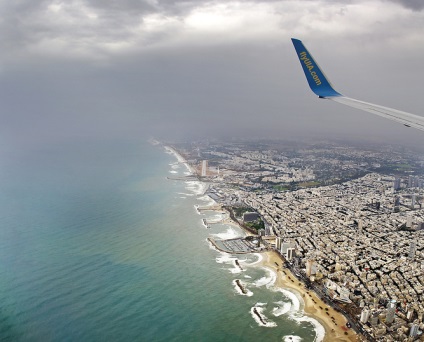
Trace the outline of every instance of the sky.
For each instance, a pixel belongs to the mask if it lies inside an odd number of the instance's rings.
[[[253,1],[99,0],[0,0],[0,116],[0,143],[3,149],[28,148],[77,140],[128,139],[142,139],[152,136],[162,139],[183,139],[245,137],[250,138],[329,137],[423,145],[424,133],[376,116],[318,98],[310,91],[290,39],[294,37],[303,41],[338,91],[348,96],[424,116],[423,80],[424,76],[424,0],[343,0]]]

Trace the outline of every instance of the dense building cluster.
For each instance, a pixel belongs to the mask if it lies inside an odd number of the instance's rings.
[[[266,224],[265,235],[276,237],[273,247],[289,261],[295,262],[309,280],[321,288],[327,297],[355,307],[359,313],[356,318],[361,327],[376,339],[383,336],[385,341],[415,340],[424,329],[423,321],[424,307],[424,242],[423,177],[418,172],[423,164],[422,157],[413,153],[397,152],[392,149],[363,149],[330,145],[296,146],[237,144],[209,144],[188,148],[179,148],[192,165],[202,165],[200,174],[209,178],[211,196],[222,204],[232,206],[244,206],[258,213]],[[201,160],[208,160],[208,172],[204,171],[205,163]]]

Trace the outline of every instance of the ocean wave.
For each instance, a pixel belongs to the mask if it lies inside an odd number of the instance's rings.
[[[195,196],[193,194],[189,193],[178,192],[179,195],[190,196]]]
[[[278,317],[285,314],[290,311],[291,307],[292,307],[292,303],[291,302],[277,301],[279,302],[274,302],[274,304],[278,304],[278,306],[274,307],[272,311],[274,316]]]
[[[222,220],[224,216],[223,215],[222,213],[218,213],[208,216],[208,219],[212,221],[215,221]]]
[[[242,270],[238,268],[230,268],[229,271],[233,274],[238,274],[242,272]]]
[[[277,325],[276,323],[270,320],[263,314],[264,308],[256,305],[251,308],[250,312],[255,321],[259,324],[258,325],[266,327],[276,327]]]
[[[285,335],[282,340],[284,342],[301,342],[303,340],[300,336],[292,335]]]
[[[308,316],[303,316],[301,317],[296,317],[295,320],[297,322],[308,322],[312,324],[314,328],[316,335],[314,341],[315,342],[321,342],[324,340],[325,334],[325,330],[323,326],[315,319]]]
[[[272,287],[275,283],[277,276],[275,272],[265,267],[262,267],[262,269],[264,269],[266,271],[267,275],[255,281],[254,284],[256,287],[260,287],[266,285],[267,289],[268,288]]]
[[[291,308],[290,310],[292,314],[294,313],[298,313],[300,309],[301,299],[294,293],[286,289],[280,288],[276,288],[275,291],[281,292],[286,298],[290,300],[291,304]]]
[[[263,307],[268,304],[265,302],[257,302],[255,305],[255,307]]]
[[[207,195],[204,195],[197,198],[202,201],[207,202],[205,205],[207,206],[209,205],[211,206],[216,204],[216,201],[212,199],[212,198]]]
[[[262,255],[258,253],[254,253],[253,256],[258,258],[256,259],[258,260],[253,261],[249,263],[246,261],[250,261],[248,259],[244,260],[242,260],[243,263],[248,266],[252,266],[259,263],[263,260],[263,256]]]
[[[187,181],[186,184],[186,189],[192,192],[197,195],[199,195],[203,194],[206,188],[206,185],[203,183],[196,181]]]
[[[170,170],[169,173],[173,174],[177,174],[179,172],[172,170]]]
[[[240,237],[240,236],[239,232],[234,229],[235,228],[230,227],[224,232],[215,234],[211,234],[211,235],[216,237],[220,239],[231,239],[235,238]]]
[[[185,162],[184,158],[175,150],[171,147],[167,146],[164,146],[166,153],[173,155],[178,161],[179,162]]]
[[[219,256],[215,258],[216,262],[220,264],[226,264],[231,263],[231,264],[237,259],[226,253],[221,252]]]
[[[233,274],[238,274],[244,271],[239,267],[235,263],[238,259],[226,253],[220,252],[220,256],[219,256],[215,258],[216,262],[220,264],[225,264],[232,265],[235,267],[229,268],[228,267],[229,272]]]

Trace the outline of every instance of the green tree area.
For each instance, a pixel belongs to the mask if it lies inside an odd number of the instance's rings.
[[[254,210],[248,207],[232,207],[232,209],[236,217],[242,217],[242,215],[246,212],[250,212]]]
[[[265,225],[261,218],[257,220],[252,222],[244,223],[247,227],[254,229],[257,231],[259,231],[261,229],[265,229]]]
[[[302,182],[298,183],[298,186],[301,187],[306,188],[311,187],[315,187],[320,185],[320,182],[316,181],[310,181],[308,182]]]
[[[274,185],[273,188],[274,190],[279,191],[285,191],[290,190],[290,187],[289,186],[279,185]]]

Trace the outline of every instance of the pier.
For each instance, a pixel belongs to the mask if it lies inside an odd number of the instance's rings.
[[[170,180],[188,181],[198,181],[199,179],[199,177],[195,175],[189,175],[187,176],[167,176],[167,179]]]
[[[198,207],[196,208],[199,213],[202,211],[223,211],[222,206],[218,204],[218,205],[209,206],[203,207]]]

